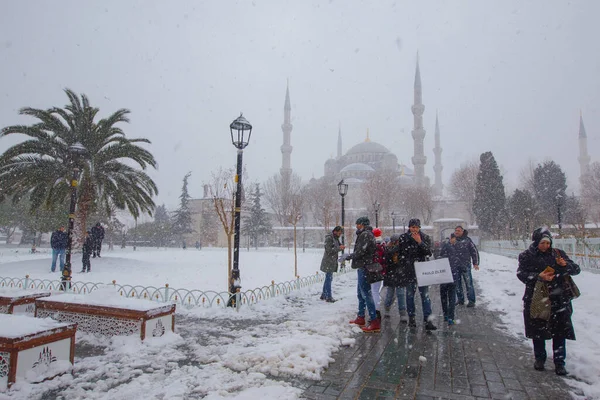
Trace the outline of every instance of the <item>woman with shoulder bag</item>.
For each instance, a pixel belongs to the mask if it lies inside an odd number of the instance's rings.
[[[573,294],[568,285],[573,280],[569,277],[580,273],[580,267],[569,258],[564,251],[552,248],[552,234],[545,228],[538,228],[533,233],[531,246],[519,255],[519,264],[516,276],[526,285],[523,298],[524,306],[524,313],[525,335],[533,341],[535,361],[534,366],[536,370],[542,371],[547,357],[546,348],[546,340],[552,339],[553,357],[556,375],[566,375],[565,363],[566,355],[566,339],[575,340],[575,334],[571,319]]]

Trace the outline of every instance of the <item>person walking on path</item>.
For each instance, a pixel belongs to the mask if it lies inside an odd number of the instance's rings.
[[[85,239],[82,248],[82,264],[83,264],[82,268],[81,273],[90,272],[91,270],[91,264],[90,257],[93,251],[94,244],[91,236],[91,232],[87,231],[85,234]]]
[[[61,272],[63,271],[65,262],[65,254],[68,241],[68,236],[65,231],[65,227],[61,225],[56,231],[52,233],[51,238],[52,257],[51,272],[55,272],[57,257],[59,260],[59,267]]]
[[[444,320],[451,326],[455,324],[456,289],[456,284],[460,279],[460,263],[456,255],[456,251],[455,247],[456,243],[456,237],[454,233],[452,233],[448,241],[445,241],[442,245],[440,253],[440,258],[448,258],[454,282],[440,285],[440,293],[442,308],[444,316]]]
[[[393,234],[390,239],[390,242],[386,248],[386,272],[383,283],[386,288],[386,296],[384,301],[385,313],[385,317],[390,317],[390,313],[391,307],[394,301],[394,297],[396,294],[399,313],[401,322],[408,323],[408,315],[406,309],[406,287],[408,283],[407,275],[400,262],[400,249],[399,244],[400,234]]]
[[[476,246],[468,235],[468,231],[463,229],[460,225],[455,228],[456,243],[454,245],[456,258],[459,264],[460,272],[456,283],[457,305],[465,305],[465,298],[462,283],[462,279],[464,281],[467,293],[468,304],[467,307],[475,307],[476,299],[471,269],[471,261],[473,265],[473,267],[477,272],[479,269],[479,254]]]
[[[385,254],[386,245],[384,241],[382,236],[382,232],[380,228],[374,228],[373,231],[376,243],[376,248],[374,262],[378,262],[383,268],[383,274],[385,274],[386,265]],[[377,319],[381,319],[380,305],[381,301],[380,293],[382,285],[382,280],[381,280],[371,283],[371,290],[376,310]],[[382,278],[380,275],[378,279]]]
[[[320,299],[331,303],[335,302],[332,296],[332,285],[333,273],[338,271],[338,253],[344,250],[345,246],[340,243],[339,239],[343,232],[342,226],[336,226],[332,231],[325,236],[324,245],[324,254],[320,266],[320,270],[325,273],[325,278],[322,293]]]
[[[352,260],[351,267],[357,270],[357,275],[358,279],[357,286],[358,310],[356,319],[349,322],[352,324],[360,325],[364,332],[379,332],[381,320],[377,316],[370,285],[367,280],[365,266],[369,264],[373,263],[376,247],[375,239],[372,232],[373,230],[367,217],[361,217],[356,220],[356,232],[357,238],[355,243],[354,252],[341,259]],[[365,327],[365,308],[368,310],[370,320],[369,324]]]
[[[417,282],[415,268],[415,261],[425,261],[432,255],[431,248],[431,240],[429,236],[420,231],[421,224],[419,219],[414,218],[409,221],[409,231],[401,235],[399,240],[401,269],[406,270],[408,283],[406,297],[409,322],[409,327],[416,327],[415,308],[415,294],[417,290]],[[428,286],[422,286],[418,288],[420,294],[422,305],[425,328],[427,330],[436,330],[437,328],[429,318],[432,313],[431,300],[429,294]]]
[[[573,310],[571,301],[573,296],[569,283],[572,276],[580,273],[580,267],[571,260],[564,251],[552,248],[552,234],[545,228],[537,228],[532,235],[532,243],[529,248],[519,255],[519,264],[517,272],[518,279],[526,285],[523,300],[524,306],[523,310],[525,330],[525,336],[533,341],[534,357],[534,369],[541,371],[545,369],[544,365],[547,357],[546,348],[546,340],[552,339],[553,357],[556,375],[568,375],[565,368],[566,350],[566,339],[575,341],[575,334],[571,319]],[[537,309],[549,306],[550,310],[548,318],[539,315],[531,316],[533,306]],[[541,296],[536,296],[536,291],[545,289],[546,293]],[[534,303],[534,296],[541,299],[542,305],[538,302]]]
[[[91,232],[93,243],[93,247],[92,256],[93,258],[97,257],[101,258],[100,254],[103,240],[105,235],[105,231],[100,222],[97,222],[95,226],[91,228]]]

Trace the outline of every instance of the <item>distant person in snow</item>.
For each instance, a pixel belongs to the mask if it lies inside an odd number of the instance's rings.
[[[59,263],[60,271],[62,272],[64,268],[65,261],[65,257],[66,249],[68,241],[68,236],[65,231],[65,227],[61,225],[56,231],[52,233],[51,238],[52,257],[51,272],[55,272],[57,258],[59,258]]]
[[[457,305],[465,305],[465,298],[462,283],[463,279],[466,288],[468,303],[467,307],[474,307],[476,300],[473,279],[471,269],[471,261],[475,270],[479,271],[479,254],[476,246],[468,235],[468,231],[459,225],[455,229],[456,244],[454,244],[455,256],[459,267],[460,273],[456,282]]]
[[[82,262],[83,266],[80,272],[83,273],[91,271],[91,264],[90,257],[93,251],[94,246],[94,242],[90,231],[85,232],[85,239],[82,248]]]
[[[102,242],[104,238],[105,232],[100,222],[97,222],[95,226],[91,229],[91,233],[93,244],[92,258],[100,257],[100,254],[102,246]]]
[[[335,302],[332,296],[332,291],[331,284],[332,286],[333,273],[338,271],[338,253],[346,248],[340,243],[339,239],[343,232],[342,226],[336,226],[332,231],[325,236],[324,245],[324,252],[320,266],[320,270],[326,274],[320,299],[331,303]]]

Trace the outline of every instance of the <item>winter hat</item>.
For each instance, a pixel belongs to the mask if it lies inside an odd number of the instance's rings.
[[[368,217],[366,217],[362,216],[364,217],[360,217],[356,220],[356,224],[359,225],[359,224],[365,226],[366,226],[370,225],[370,221]]]
[[[339,232],[344,230],[343,229],[341,226],[337,226],[331,231],[335,232]]]
[[[412,220],[411,218],[408,225],[409,227],[414,226],[421,227],[421,224],[420,219],[414,218]]]
[[[377,228],[373,229],[373,235],[376,237],[381,237],[382,233],[381,229]]]
[[[543,240],[549,241],[551,245],[552,243],[552,235],[550,231],[548,231],[547,227],[542,227],[535,230],[532,235],[532,241],[533,241],[535,245],[537,245]]]

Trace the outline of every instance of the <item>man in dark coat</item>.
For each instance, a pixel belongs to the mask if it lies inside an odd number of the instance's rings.
[[[357,269],[358,281],[357,286],[358,308],[357,318],[349,323],[360,325],[365,332],[380,332],[380,318],[377,318],[376,310],[371,290],[371,285],[367,282],[365,267],[373,263],[376,247],[376,243],[368,217],[361,217],[356,220],[357,236],[353,253],[348,255],[345,259],[352,260],[351,268]],[[365,306],[369,314],[370,320],[368,326],[364,327],[365,323]]]
[[[552,248],[552,234],[545,228],[538,228],[533,233],[531,246],[519,255],[519,264],[517,272],[517,278],[526,285],[523,298],[524,306],[523,311],[526,337],[533,340],[535,362],[533,367],[537,370],[543,370],[547,355],[545,341],[552,338],[553,356],[556,375],[567,375],[565,367],[566,349],[566,339],[575,340],[575,334],[571,320],[572,310],[571,298],[565,288],[566,278],[580,273],[580,267],[569,258],[564,251]],[[548,320],[540,318],[531,318],[532,301],[537,282],[543,282],[548,288],[550,307],[550,316]]]
[[[59,267],[61,272],[63,271],[65,262],[65,257],[68,240],[68,236],[63,225],[56,230],[56,231],[52,233],[51,238],[52,257],[51,272],[55,272],[57,258],[59,258]]]
[[[325,279],[321,296],[320,299],[329,302],[335,302],[332,296],[331,284],[332,284],[333,273],[338,271],[338,253],[344,250],[344,245],[341,245],[339,239],[343,232],[342,226],[336,226],[331,233],[329,233],[325,236],[324,247],[325,251],[320,266],[320,270],[325,273]]]
[[[456,237],[454,233],[452,233],[449,239],[441,244],[440,258],[448,258],[454,282],[442,284],[440,286],[440,294],[444,319],[448,324],[450,326],[454,325],[455,319],[456,291],[456,284],[460,279],[461,272],[460,267],[460,260],[456,252]]]
[[[417,290],[417,282],[415,268],[415,261],[425,261],[432,255],[431,248],[431,240],[429,236],[420,231],[421,224],[419,219],[414,218],[409,221],[409,231],[401,235],[399,240],[400,252],[400,263],[408,281],[406,294],[407,308],[409,319],[409,327],[416,327],[415,308],[415,294]],[[428,319],[432,313],[431,302],[427,285],[418,288],[421,297],[425,327],[426,330],[434,330],[438,328]]]
[[[92,253],[94,244],[91,236],[91,232],[88,230],[85,234],[85,240],[82,247],[82,262],[83,266],[80,272],[82,273],[91,271],[91,266],[90,257]]]
[[[457,304],[464,305],[465,301],[462,283],[464,281],[467,292],[467,298],[469,302],[467,307],[474,307],[476,300],[471,268],[471,261],[475,270],[479,270],[479,254],[476,246],[468,235],[468,231],[463,229],[460,225],[455,228],[456,243],[454,244],[455,256],[460,268],[460,274],[456,283]]]
[[[400,247],[399,242],[401,234],[392,234],[390,242],[386,248],[385,256],[386,262],[386,270],[383,285],[387,288],[386,295],[384,302],[386,317],[390,316],[391,307],[394,301],[394,295],[396,295],[398,308],[400,316],[400,321],[404,323],[408,323],[408,315],[406,309],[406,287],[409,283],[407,278],[405,269],[402,268],[400,261]]]
[[[92,257],[100,257],[101,248],[105,233],[103,228],[100,222],[97,222],[95,226],[91,228],[91,233],[93,242],[93,246]]]

